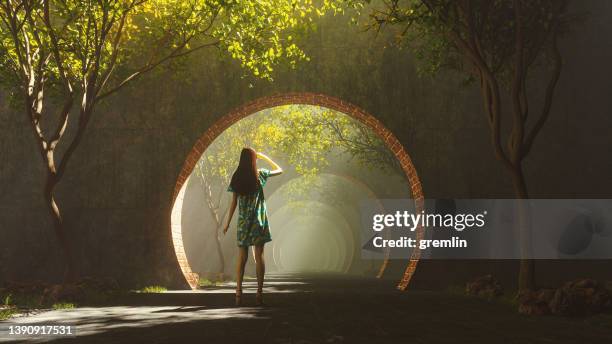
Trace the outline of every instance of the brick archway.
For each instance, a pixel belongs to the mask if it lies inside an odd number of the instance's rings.
[[[424,197],[420,181],[415,168],[409,155],[394,134],[383,125],[380,121],[357,106],[337,98],[322,94],[306,93],[288,93],[260,98],[235,109],[214,123],[197,141],[189,153],[176,182],[173,194],[173,208],[183,201],[186,183],[197,162],[211,143],[226,129],[238,121],[264,109],[285,105],[309,105],[325,107],[348,115],[371,128],[384,142],[397,158],[410,184],[410,191],[416,207],[416,211],[420,212],[423,208]],[[171,220],[171,234],[178,263],[187,282],[194,289],[198,287],[198,275],[192,271],[187,260],[183,245],[180,214],[172,213]],[[401,290],[406,289],[416,269],[420,256],[420,251],[416,248],[413,252],[405,271],[397,287]],[[423,238],[424,230],[419,226],[416,231],[417,240]]]

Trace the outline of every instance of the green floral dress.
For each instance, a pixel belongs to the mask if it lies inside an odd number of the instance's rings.
[[[260,186],[256,192],[250,195],[237,195],[239,208],[237,238],[239,247],[259,246],[272,240],[270,233],[263,188],[267,180],[270,175],[270,171],[266,169],[258,169]],[[234,192],[231,186],[226,191]]]

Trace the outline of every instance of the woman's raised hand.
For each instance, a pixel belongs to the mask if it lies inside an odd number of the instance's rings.
[[[269,157],[262,153],[257,152],[257,157],[269,163],[272,167],[272,171],[270,171],[270,175],[273,176],[281,174],[283,171],[281,167]]]

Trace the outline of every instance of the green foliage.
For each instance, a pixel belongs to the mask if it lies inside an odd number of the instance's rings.
[[[529,66],[547,56],[544,47],[549,44],[553,33],[563,33],[567,27],[567,22],[563,16],[566,1],[562,0],[513,1],[509,0],[478,0],[464,1],[442,0],[391,0],[372,10],[370,26],[375,28],[392,27],[397,45],[409,47],[420,61],[420,72],[434,74],[444,67],[467,73],[468,81],[479,77],[479,66],[475,66],[474,57],[470,50],[476,51],[484,65],[488,66],[495,77],[507,82],[510,78],[514,69],[517,37],[517,26],[521,28],[520,34],[526,62]],[[515,3],[520,4],[520,15],[516,16]]]
[[[9,294],[5,296],[3,302],[3,306],[7,306],[11,305],[11,300],[12,296],[13,295]]]
[[[72,309],[76,308],[76,305],[74,303],[70,303],[62,302],[60,303],[56,303],[52,305],[52,309],[56,310],[65,309]]]
[[[156,285],[151,285],[153,286],[148,286],[141,289],[137,292],[144,293],[162,293],[168,290],[167,289],[167,288],[162,286]]]
[[[290,190],[285,190],[286,194],[298,197],[317,187],[316,176],[328,166],[330,157],[336,153],[345,153],[364,166],[390,170],[398,168],[397,160],[384,143],[371,129],[346,115],[326,108],[306,105],[288,105],[268,109],[241,120],[229,127],[210,145],[196,165],[194,175],[207,183],[223,186],[218,197],[222,197],[236,167],[242,147],[251,147],[257,151],[261,151],[276,158],[281,158],[286,170],[296,172],[301,178],[299,183],[291,183]]]
[[[11,293],[0,292],[0,320],[5,320],[10,318],[14,315],[17,314],[20,308],[34,308],[39,306],[40,302],[40,298],[37,298],[31,295],[20,294],[16,295]]]
[[[13,295],[9,294],[4,297],[4,298],[1,305],[0,303],[0,320],[5,320],[9,318],[16,313],[16,309],[11,300],[12,296]]]
[[[43,300],[41,295],[37,292],[18,292],[14,293],[13,292],[9,293],[1,293],[0,297],[5,308],[19,308],[30,309],[39,308],[46,305],[42,302]]]
[[[386,172],[392,172],[401,169],[398,161],[396,157],[377,134],[370,128],[360,123],[345,115],[341,116],[327,116],[321,119],[323,127],[326,129],[326,135],[330,135],[333,146],[341,150],[362,166],[367,167],[375,167],[381,171]]]
[[[331,142],[323,133],[323,127],[315,124],[314,116],[310,116],[314,109],[298,106],[287,106],[265,110],[257,114],[239,121],[223,132],[206,151],[196,166],[195,172],[196,176],[212,180],[215,184],[228,185],[232,174],[237,165],[238,158],[243,147],[251,147],[256,150],[275,156],[281,155],[287,159],[287,163],[291,164],[298,173],[305,174],[314,173],[326,162],[322,155],[331,149]]]
[[[335,1],[326,0],[322,5],[309,0],[123,0],[84,1],[80,0],[49,0],[32,2],[23,0],[3,3],[0,7],[0,79],[8,86],[22,85],[28,77],[41,75],[51,90],[66,92],[64,78],[83,91],[89,86],[94,88],[96,95],[102,95],[162,63],[202,48],[214,46],[227,53],[255,76],[271,80],[274,66],[284,61],[292,65],[308,57],[297,44],[292,34],[311,25],[314,18],[331,10],[337,12],[340,8]]]
[[[11,318],[17,312],[15,308],[13,307],[4,306],[0,306],[0,321],[3,320],[5,320]]]
[[[213,281],[206,278],[200,277],[198,285],[200,286],[198,287],[213,287],[217,286],[218,282],[217,281]]]
[[[272,154],[284,156],[288,164],[300,175],[311,175],[317,173],[328,164],[326,154],[333,148],[333,140],[324,124],[326,118],[346,116],[330,110],[319,107],[298,105],[273,108],[265,114],[266,120],[258,126],[255,132],[256,136],[252,143],[257,147],[263,147]]]
[[[22,105],[46,167],[47,181],[43,196],[54,210],[52,214],[67,266],[67,275],[74,274],[74,259],[62,231],[61,208],[53,197],[56,185],[60,182],[72,155],[81,142],[97,104],[141,76],[178,58],[209,47],[215,47],[231,56],[255,76],[271,80],[274,66],[284,61],[293,66],[296,62],[307,58],[292,36],[293,31],[309,26],[314,17],[324,14],[329,9],[336,11],[331,0],[327,0],[321,5],[310,0],[41,0],[11,0],[0,2],[0,84],[9,90],[9,97],[15,106]],[[56,157],[56,148],[63,144],[67,128],[74,128],[61,157]],[[76,119],[79,125],[68,125]]]
[[[77,284],[65,285],[57,285],[51,286],[44,284],[33,284],[15,285],[4,289],[0,288],[0,317],[7,316],[20,312],[25,312],[36,309],[65,309],[74,308],[78,305],[97,305],[106,304],[115,298],[124,296],[128,294],[128,290],[120,290],[111,286],[99,284],[96,285],[94,280],[90,279],[84,279]]]
[[[242,147],[251,147],[256,150],[265,152],[275,156],[282,156],[291,167],[300,175],[315,175],[328,165],[328,154],[335,148],[340,148],[365,165],[375,165],[384,169],[397,167],[397,161],[381,139],[369,128],[346,115],[332,110],[316,106],[294,105],[287,105],[266,110],[239,121],[228,128],[212,143],[196,166],[195,175],[216,178],[219,183],[228,184],[236,164]]]

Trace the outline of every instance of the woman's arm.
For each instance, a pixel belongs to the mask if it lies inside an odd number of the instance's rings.
[[[263,153],[257,152],[257,157],[267,162],[271,165],[273,170],[270,172],[270,176],[274,176],[279,175],[283,172],[282,168],[275,162]]]
[[[232,218],[236,208],[237,204],[237,196],[235,192],[234,191],[229,211],[227,221],[223,229],[223,233],[226,234],[226,232],[227,232]]]

